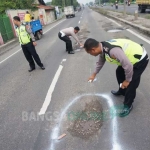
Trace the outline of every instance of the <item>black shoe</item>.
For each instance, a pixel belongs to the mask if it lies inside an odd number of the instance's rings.
[[[70,52],[67,53],[69,54],[74,54],[74,51],[70,51]]]
[[[116,96],[124,95],[119,91],[113,91],[112,89],[111,93]]]
[[[45,70],[45,67],[43,66],[40,68],[43,70]]]
[[[34,69],[35,71],[35,68],[31,68],[27,71],[32,72]]]
[[[128,115],[129,115],[129,114],[133,108],[133,105],[129,106],[131,107],[125,106],[124,107],[118,115],[120,117],[124,117]]]

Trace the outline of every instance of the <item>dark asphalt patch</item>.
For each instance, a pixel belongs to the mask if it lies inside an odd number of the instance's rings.
[[[113,27],[113,25],[111,24],[103,24],[102,27],[104,28]]]
[[[86,104],[84,110],[80,111],[77,116],[76,116],[74,121],[72,122],[68,128],[68,130],[72,136],[74,136],[79,137],[84,139],[88,139],[92,136],[97,134],[99,132],[103,122],[102,115],[103,111],[101,103],[100,104],[99,100],[92,100],[91,102],[87,103]]]

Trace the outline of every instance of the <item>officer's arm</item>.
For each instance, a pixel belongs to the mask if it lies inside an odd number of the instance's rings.
[[[30,36],[32,40],[32,42],[35,42],[35,38],[30,27],[28,26],[26,26],[26,30],[27,32]]]
[[[99,74],[99,72],[102,68],[105,62],[105,60],[104,55],[99,55],[99,59],[97,63],[96,70],[95,71],[88,80],[88,81],[92,82],[95,78],[97,74],[98,72]]]
[[[99,54],[99,59],[97,63],[96,64],[96,68],[94,73],[96,74],[99,73],[99,72],[102,68],[105,63],[105,59],[103,54],[101,54],[100,56]]]
[[[78,38],[74,32],[71,32],[71,36],[76,40],[78,44],[81,44]]]
[[[125,77],[126,79],[125,80],[129,82],[132,80],[133,72],[133,66],[127,57],[122,49],[118,47],[111,49],[110,54],[111,57],[114,58],[121,63],[121,65],[123,68],[125,72]]]

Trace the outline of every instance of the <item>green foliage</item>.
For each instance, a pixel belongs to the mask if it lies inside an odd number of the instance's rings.
[[[49,6],[51,5],[51,2],[47,2],[46,5]]]
[[[52,0],[52,3],[50,4],[57,6],[63,6],[61,7],[67,6],[71,6],[73,2],[73,6],[76,7],[80,4],[76,1],[78,0]]]
[[[36,8],[32,5],[34,2],[34,0],[6,0],[8,1],[4,0],[1,0],[0,5],[0,13],[5,13],[5,10],[10,9],[32,9],[32,10]]]
[[[145,16],[146,19],[150,19],[150,15],[148,14],[146,15]]]

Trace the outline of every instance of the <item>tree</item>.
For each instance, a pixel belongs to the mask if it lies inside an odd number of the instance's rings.
[[[6,13],[4,12],[8,9],[35,9],[35,7],[31,4],[33,4],[35,0],[1,0],[0,5],[0,14],[2,13]]]
[[[50,4],[57,6],[63,6],[61,7],[67,6],[71,6],[72,4],[72,2],[74,7],[75,7],[79,5],[80,4],[76,1],[78,0],[52,0],[52,3]]]
[[[51,2],[47,2],[46,5],[50,6],[51,4]]]

